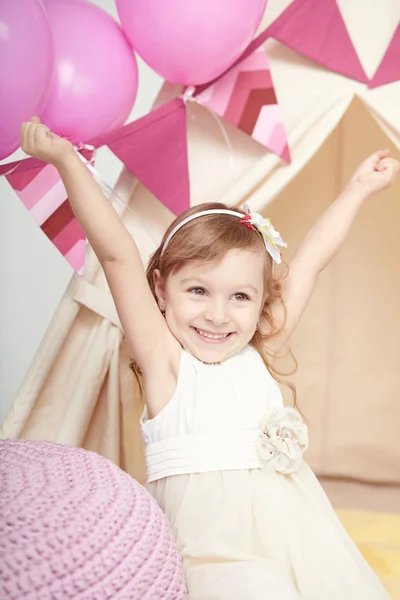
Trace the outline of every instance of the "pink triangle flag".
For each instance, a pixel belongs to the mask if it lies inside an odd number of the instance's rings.
[[[195,97],[199,102],[258,141],[287,162],[290,162],[290,155],[281,112],[276,96],[272,80],[267,56],[263,48],[259,47],[251,54],[231,68],[228,72]]]
[[[400,80],[400,24],[399,24],[392,38],[388,48],[377,70],[369,84],[369,88],[372,88],[391,83]]]
[[[335,0],[295,0],[272,24],[268,29],[268,36],[277,40],[299,53],[333,71],[364,83],[369,82],[349,35],[347,29]]]
[[[190,190],[188,169],[186,119],[186,112],[184,103],[181,98],[177,98],[158,108],[141,118],[105,136],[88,142],[96,147],[106,144],[112,151],[141,182],[152,193],[168,208],[176,215],[190,207]]]

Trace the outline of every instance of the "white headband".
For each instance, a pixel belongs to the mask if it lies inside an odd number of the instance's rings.
[[[282,240],[280,235],[273,227],[269,219],[266,219],[261,215],[257,213],[252,213],[249,206],[246,203],[243,207],[246,213],[245,215],[239,212],[227,209],[211,209],[197,212],[184,219],[176,225],[167,237],[162,248],[161,255],[164,253],[169,243],[178,230],[186,224],[196,218],[212,214],[225,214],[239,217],[245,226],[258,231],[262,234],[267,252],[268,252],[276,263],[281,263],[282,259],[278,246],[287,247],[287,244]]]

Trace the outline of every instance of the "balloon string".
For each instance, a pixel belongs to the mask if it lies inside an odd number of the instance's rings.
[[[216,122],[222,134],[224,140],[227,146],[229,153],[229,166],[232,174],[234,169],[234,165],[233,148],[228,134],[221,120],[217,114],[199,100],[199,98],[194,96],[194,93],[196,89],[194,86],[188,86],[184,92],[179,96],[183,101],[185,105],[189,102],[193,102],[201,106],[207,110]]]
[[[93,165],[95,158],[96,148],[91,145],[82,143],[77,146],[74,146],[74,150],[79,158],[87,168],[92,175],[103,192],[108,198],[113,200],[117,200],[128,210],[130,210],[128,206],[125,206],[123,200],[117,195],[113,189],[102,177]],[[92,153],[92,158],[88,160],[81,154],[80,150],[86,150]]]
[[[77,146],[73,146],[81,161],[83,162],[98,184],[103,192],[113,205],[117,204],[123,208],[123,210],[135,216],[134,211],[129,206],[102,177],[96,169],[94,168],[93,163],[95,159],[95,154],[96,150],[95,147],[90,145],[81,143]],[[141,226],[155,244],[157,247],[161,241],[157,240],[148,228],[141,224]],[[80,150],[87,150],[93,152],[93,156],[89,162],[80,152]]]

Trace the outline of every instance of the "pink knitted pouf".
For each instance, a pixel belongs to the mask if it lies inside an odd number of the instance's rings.
[[[142,486],[111,462],[92,452],[54,443],[16,440],[2,440],[0,446],[0,600],[179,600],[187,598],[181,563],[168,523],[156,502]]]

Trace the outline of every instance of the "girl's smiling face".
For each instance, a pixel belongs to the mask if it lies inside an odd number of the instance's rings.
[[[233,249],[228,251],[221,261],[205,262],[192,262],[167,277],[165,283],[161,280],[159,273],[155,273],[155,288],[160,308],[165,311],[166,321],[171,332],[185,349],[201,361],[209,363],[221,362],[239,352],[252,338],[256,329],[263,303],[264,295],[263,283],[265,262],[265,253],[246,250]]]

